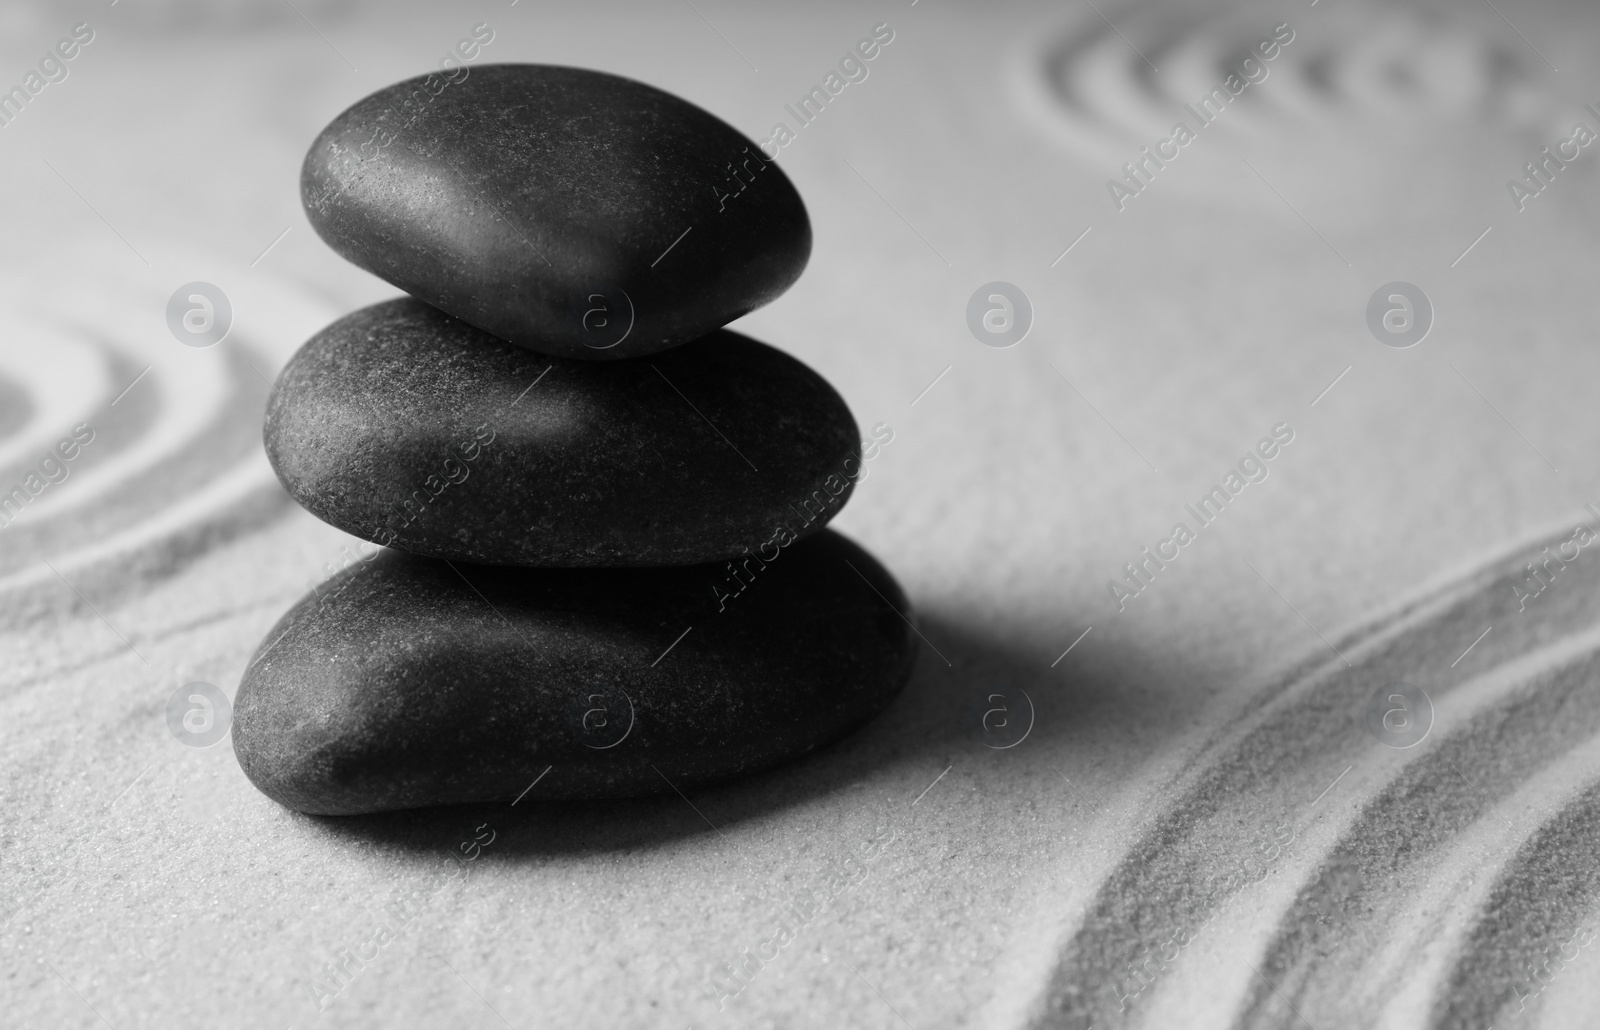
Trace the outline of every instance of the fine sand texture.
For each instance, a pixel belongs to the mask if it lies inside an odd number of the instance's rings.
[[[20,1028],[771,1027],[1524,1028],[1590,1025],[1600,1000],[1600,570],[1600,356],[1593,339],[1600,154],[1575,128],[1600,132],[1600,13],[1575,2],[917,4],[132,2],[109,6],[9,2],[0,13],[0,89],[24,83],[55,41],[87,21],[94,37],[0,129],[0,491],[21,485],[76,427],[91,438],[0,532],[0,1019]],[[888,438],[835,525],[892,569],[910,597],[923,647],[909,686],[878,720],[833,747],[735,784],[648,798],[557,804],[531,787],[517,803],[334,819],[289,812],[250,786],[227,741],[189,748],[167,728],[168,698],[195,681],[231,695],[270,626],[358,544],[292,504],[273,476],[260,441],[268,386],[300,343],[338,316],[396,293],[322,245],[299,207],[299,162],[320,127],[367,92],[431,68],[479,23],[495,30],[477,61],[553,61],[627,74],[689,98],[760,141],[787,126],[777,158],[809,206],[816,249],[796,286],[732,328],[805,360]],[[167,298],[196,280],[227,294],[233,325],[220,344],[188,347],[168,329]],[[984,346],[968,326],[968,298],[999,281],[1031,300],[1032,327],[1014,347]],[[1427,336],[1404,348],[1368,325],[1368,300],[1393,281],[1418,287],[1432,308]],[[882,22],[894,37],[807,125],[791,110]]]

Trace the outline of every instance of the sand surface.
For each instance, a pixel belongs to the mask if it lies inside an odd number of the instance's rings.
[[[1600,157],[1586,147],[1519,211],[1506,182],[1595,115],[1600,17],[1583,4],[1208,3],[1061,5],[540,4],[130,3],[7,6],[0,13],[0,88],[21,82],[55,40],[86,20],[95,37],[0,133],[0,488],[10,489],[76,424],[95,437],[0,536],[0,1022],[17,1027],[1103,1027],[1576,1026],[1593,1019],[1600,945],[1600,557],[1582,548],[1525,604],[1525,565],[1600,519],[1593,272]],[[344,312],[395,293],[323,247],[299,210],[297,167],[316,130],[366,92],[425,69],[483,21],[496,32],[482,59],[570,63],[628,74],[681,94],[762,139],[862,36],[887,21],[895,38],[778,157],[809,205],[817,247],[799,284],[734,327],[799,356],[837,385],[864,427],[886,422],[894,434],[836,525],[880,556],[908,589],[926,642],[913,683],[880,720],[835,748],[745,783],[624,803],[502,806],[356,819],[313,819],[277,807],[243,779],[227,742],[190,749],[167,730],[167,698],[193,680],[232,692],[268,627],[356,542],[292,506],[276,483],[259,443],[266,385],[305,337]],[[1294,34],[1250,85],[1118,210],[1107,184],[1281,25]],[[1125,606],[1107,591],[1274,427],[1293,440]],[[229,337],[209,349],[180,346],[166,326],[167,297],[197,279],[221,286],[235,311]],[[991,349],[967,330],[967,298],[993,280],[1021,287],[1035,314],[1022,344]],[[1392,280],[1419,285],[1435,313],[1420,345],[1387,347],[1367,328],[1367,299]],[[1427,693],[1433,719],[1420,744],[1390,748],[1367,730],[1368,702],[1397,682]],[[1005,749],[980,724],[994,694],[1030,732]]]

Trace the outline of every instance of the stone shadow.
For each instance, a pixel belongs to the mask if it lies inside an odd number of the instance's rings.
[[[995,747],[1015,738],[1028,705],[1018,700],[1025,690],[1035,711],[1024,744],[1063,747],[1078,735],[1117,732],[1116,721],[1125,717],[1126,675],[1107,672],[1131,667],[1101,653],[1096,662],[1075,665],[1071,674],[1048,667],[1053,656],[1041,655],[1037,645],[969,628],[942,614],[922,617],[918,629],[926,640],[906,689],[874,720],[845,738],[785,765],[732,782],[638,798],[553,802],[536,800],[536,791],[516,804],[503,802],[430,808],[370,815],[301,817],[331,841],[426,854],[448,852],[474,837],[472,829],[486,822],[497,832],[492,851],[497,861],[632,851],[668,847],[703,837],[710,841],[748,821],[851,790],[890,766],[915,762],[919,767],[1006,754]],[[1005,699],[992,701],[995,691],[1005,692]]]

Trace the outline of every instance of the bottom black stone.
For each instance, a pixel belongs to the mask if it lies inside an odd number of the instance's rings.
[[[780,550],[773,560],[664,569],[544,569],[477,566],[386,551],[336,576],[289,611],[269,633],[242,680],[235,703],[233,745],[242,769],[260,790],[286,806],[312,814],[356,814],[443,804],[517,799],[536,780],[530,799],[579,799],[651,794],[744,775],[798,757],[851,731],[883,709],[907,681],[916,654],[906,598],[890,574],[859,546],[830,530]]]

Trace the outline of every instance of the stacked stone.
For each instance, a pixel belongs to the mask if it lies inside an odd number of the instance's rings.
[[[806,210],[788,178],[734,128],[679,98],[626,78],[573,68],[502,64],[409,80],[370,95],[336,118],[315,141],[302,168],[302,196],[313,227],[336,252],[411,294],[354,312],[313,336],[286,365],[267,404],[265,450],[291,497],[322,520],[379,545],[291,608],[263,641],[238,688],[233,734],[240,766],[262,792],[304,813],[351,814],[451,803],[608,797],[680,790],[766,768],[838,739],[882,710],[906,682],[915,652],[906,599],[890,574],[861,548],[825,527],[863,473],[854,418],[830,384],[792,357],[720,327],[776,297],[800,275],[812,246]]]

